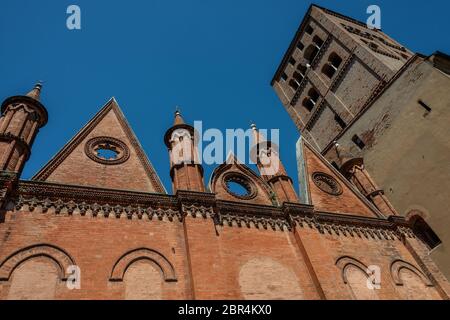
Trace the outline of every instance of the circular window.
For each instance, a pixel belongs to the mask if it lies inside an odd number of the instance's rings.
[[[319,172],[315,172],[312,176],[313,181],[316,186],[323,191],[327,193],[335,196],[339,196],[343,191],[341,186],[336,179],[329,175],[325,173]]]
[[[251,199],[256,197],[257,192],[256,188],[252,182],[245,176],[241,174],[237,173],[229,173],[224,176],[222,181],[227,192],[237,198],[247,200]]]
[[[97,137],[88,141],[85,146],[85,151],[88,157],[93,160],[99,163],[111,165],[120,164],[128,160],[130,154],[128,148],[125,143],[117,139],[110,137]]]

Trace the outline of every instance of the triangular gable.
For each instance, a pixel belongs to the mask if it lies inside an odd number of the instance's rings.
[[[225,163],[222,164],[215,168],[210,178],[209,184],[209,188],[211,192],[216,194],[216,199],[229,201],[242,202],[251,204],[274,205],[273,193],[268,184],[261,179],[261,177],[250,168],[244,164],[240,162],[234,154],[230,152]],[[234,180],[240,184],[246,185],[249,190],[249,195],[242,197],[237,196],[227,188],[227,180]]]
[[[334,213],[365,216],[370,217],[382,217],[382,215],[372,203],[368,200],[318,152],[304,139],[300,138],[297,148],[297,153],[299,169],[299,180],[301,193],[303,193],[302,198],[305,203],[314,205],[316,211],[330,212]]]
[[[36,175],[32,179],[38,181],[42,181],[116,189],[160,193],[166,193],[160,180],[114,98],[112,98]],[[102,149],[106,144],[109,148],[112,144],[119,155],[112,161],[101,157],[96,150]]]

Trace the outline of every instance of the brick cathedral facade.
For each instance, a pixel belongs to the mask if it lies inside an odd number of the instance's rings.
[[[300,170],[304,176],[301,194],[297,194],[289,175],[278,156],[277,148],[252,125],[252,149],[258,160],[258,173],[230,155],[226,162],[216,168],[206,184],[198,155],[194,129],[177,111],[173,124],[162,138],[169,153],[172,193],[167,192],[115,100],[111,99],[30,181],[21,180],[21,173],[31,153],[35,137],[48,120],[46,108],[40,100],[41,84],[27,94],[8,98],[2,103],[0,125],[0,299],[444,299],[449,300],[450,288],[448,282],[429,256],[424,234],[428,231],[413,228],[407,220],[397,214],[383,194],[375,192],[370,200],[359,191],[358,184],[376,190],[376,184],[357,158],[352,158],[343,150],[337,150],[344,167],[353,174],[349,179],[332,165],[306,140],[300,140]],[[267,158],[279,164],[276,171],[263,175]],[[74,274],[80,282],[80,288],[71,287]],[[245,190],[239,193],[231,188],[233,183]]]

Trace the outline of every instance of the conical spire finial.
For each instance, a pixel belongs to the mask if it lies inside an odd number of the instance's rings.
[[[30,97],[38,101],[40,100],[40,95],[42,87],[43,82],[41,81],[39,81],[30,92],[25,95],[29,97]]]
[[[176,106],[175,117],[174,121],[174,125],[178,125],[185,124],[184,120],[181,114],[180,110],[178,106]]]

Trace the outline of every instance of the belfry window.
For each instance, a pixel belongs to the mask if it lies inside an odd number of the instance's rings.
[[[330,54],[328,61],[324,66],[322,69],[322,71],[325,75],[331,79],[337,71],[340,66],[342,63],[342,58],[335,53],[334,52]]]
[[[309,62],[307,63],[311,63],[314,59],[319,51],[320,47],[316,47],[318,46],[314,44],[312,44],[308,46],[304,53],[304,58]]]
[[[291,79],[289,82],[289,86],[296,91],[299,87],[300,86],[298,82],[294,79]]]
[[[318,53],[322,46],[324,42],[323,41],[320,37],[316,36],[314,36],[313,40],[311,45],[309,45],[304,54],[304,58],[310,63],[312,62]]]
[[[297,48],[302,51],[304,48],[304,44],[303,43],[299,41],[297,44]]]
[[[317,103],[317,100],[318,102],[320,96],[318,92],[313,88],[311,88],[308,93],[308,97],[306,97],[303,101],[303,106],[310,112],[311,112]]]
[[[316,36],[314,36],[313,41],[313,43],[317,45],[319,49],[320,49],[320,48],[323,44],[324,42],[320,37]]]
[[[294,72],[293,77],[298,83],[301,83],[304,77],[301,73],[297,72]]]
[[[292,57],[289,59],[289,63],[294,66],[296,64],[296,60]]]
[[[304,77],[306,75],[307,67],[303,65],[299,64],[297,67],[297,69],[302,76]]]
[[[313,27],[310,25],[308,25],[305,30],[306,33],[310,35],[312,35],[312,34],[314,31]]]

